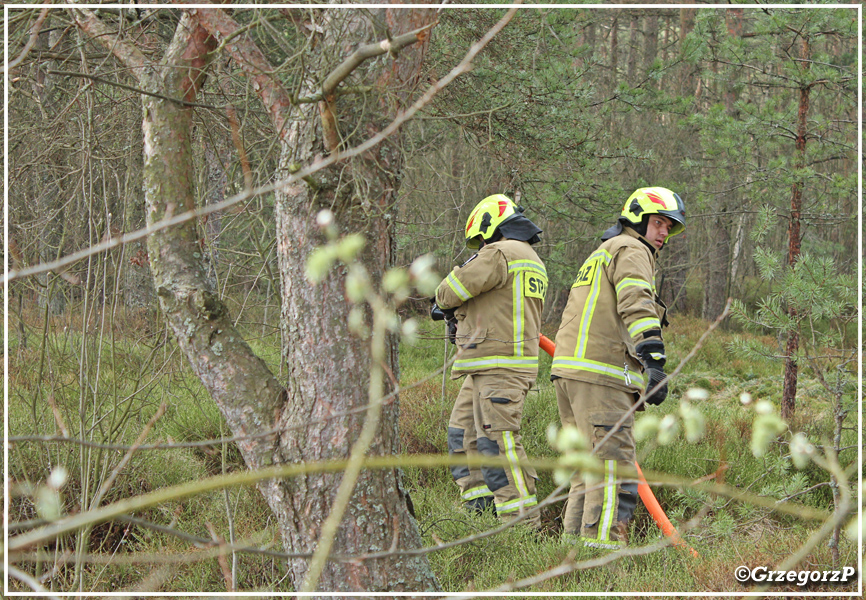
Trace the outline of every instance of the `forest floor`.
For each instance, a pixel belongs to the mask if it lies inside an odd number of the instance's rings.
[[[235,444],[188,444],[230,437],[221,415],[156,318],[128,318],[114,327],[81,334],[82,327],[73,320],[51,322],[44,337],[32,329],[26,346],[10,327],[7,417],[10,437],[39,436],[7,444],[11,523],[36,523],[48,508],[41,499],[47,475],[60,464],[70,475],[59,496],[62,513],[79,512],[124,454],[110,445],[131,444],[164,402],[169,409],[153,426],[146,443],[161,442],[164,447],[135,453],[102,500],[102,505],[149,491],[246,469]],[[564,502],[552,502],[542,510],[543,531],[540,535],[521,525],[492,533],[500,524],[491,516],[465,513],[447,467],[403,469],[425,545],[433,547],[466,538],[466,543],[428,554],[444,592],[496,590],[543,594],[561,592],[616,594],[666,592],[674,594],[747,592],[753,589],[735,580],[737,566],[773,568],[800,551],[821,523],[690,485],[653,486],[657,499],[698,557],[674,547],[650,548],[665,539],[640,503],[630,529],[630,548],[622,554],[596,554],[560,540],[558,520]],[[145,583],[162,592],[227,592],[233,584],[245,591],[290,592],[279,535],[268,508],[256,488],[243,486],[171,500],[132,516],[95,525],[87,536],[65,536],[13,561],[48,590],[98,592],[136,589]],[[786,499],[800,506],[832,511],[833,500],[828,473],[813,463],[799,471],[791,463],[787,432],[778,437],[765,455],[757,459],[750,451],[755,402],[767,400],[777,407],[781,394],[781,363],[739,359],[731,353],[730,341],[745,334],[717,330],[671,383],[668,400],[643,414],[676,415],[683,397],[696,387],[707,392],[698,406],[707,421],[702,439],[690,444],[680,435],[665,446],[649,438],[638,443],[638,461],[646,474],[663,473],[687,482],[709,479],[774,501]],[[404,454],[445,455],[448,414],[460,383],[442,375],[441,368],[452,352],[437,324],[424,324],[417,344],[401,346],[400,427]],[[538,381],[526,401],[521,434],[530,458],[557,459],[548,441],[548,427],[559,424],[548,358],[542,357]],[[791,432],[804,431],[817,445],[830,440],[833,428],[832,406],[819,385],[803,372]],[[837,564],[825,539],[806,552],[796,569],[818,571],[857,567],[857,542],[842,534]],[[692,350],[708,324],[698,319],[680,317],[666,333],[670,371]],[[248,325],[248,341],[279,375],[279,333],[272,328]],[[770,587],[769,592],[850,594],[853,587],[820,582],[801,587],[794,583]],[[845,466],[857,464],[857,415],[852,415],[841,445],[840,462]],[[556,487],[551,471],[539,471],[538,499],[546,499]],[[220,539],[257,548],[256,552],[220,553]],[[88,446],[41,439],[60,434],[61,424]],[[776,353],[776,338],[749,336]],[[88,560],[77,559],[76,549],[86,542],[92,554]],[[30,588],[13,578],[9,591],[26,591]],[[749,407],[740,402],[745,393],[754,400]]]

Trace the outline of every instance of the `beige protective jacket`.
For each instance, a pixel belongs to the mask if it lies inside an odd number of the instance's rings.
[[[643,368],[634,348],[641,341],[661,338],[661,328],[665,318],[665,307],[657,297],[654,279],[657,250],[651,249],[634,230],[625,227],[622,233],[606,241],[584,262],[572,286],[555,341],[556,348],[551,371],[552,376],[609,386],[628,392],[643,392],[645,385]]]
[[[441,309],[455,308],[455,316],[458,322],[456,343],[463,351],[452,367],[452,378],[479,372],[490,373],[522,372],[534,378],[537,373],[541,314],[548,281],[545,266],[528,242],[504,239],[484,246],[464,264],[455,268],[440,284],[436,293],[436,302]]]

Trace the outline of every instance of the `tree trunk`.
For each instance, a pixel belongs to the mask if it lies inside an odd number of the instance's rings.
[[[746,235],[746,220],[747,216],[744,212],[736,217],[736,224],[733,244],[731,252],[731,270],[728,295],[732,295],[735,289],[738,289],[738,281],[740,277],[740,271],[741,263],[743,263],[745,239]]]
[[[786,346],[783,394],[781,404],[781,415],[783,419],[789,419],[794,416],[798,374],[798,364],[796,356],[799,348],[799,331],[790,331]],[[800,256],[801,235],[800,230],[804,181],[800,180],[792,184],[791,209],[788,232],[788,267],[793,269]],[[804,83],[800,89],[798,112],[796,147],[796,169],[804,169],[806,162],[807,119],[809,110],[811,85]],[[802,40],[802,56],[804,69],[808,69],[811,54],[808,38]],[[797,307],[790,305],[786,309],[792,321],[797,322]]]
[[[274,457],[279,462],[307,462],[347,457],[364,423],[363,415],[355,411],[371,402],[367,392],[372,358],[370,342],[349,332],[345,320],[352,307],[345,295],[345,269],[336,268],[315,286],[306,279],[305,268],[310,253],[326,241],[317,224],[318,212],[328,208],[343,232],[362,232],[368,241],[361,259],[375,283],[393,262],[392,206],[402,165],[398,141],[390,139],[347,165],[336,165],[315,174],[315,188],[303,181],[276,190],[277,251],[283,294],[281,320],[284,343],[283,354],[288,372],[288,397],[276,423],[281,433]],[[405,103],[405,88],[418,76],[423,48],[405,52],[377,73],[367,72],[368,83],[386,87],[375,110],[360,104],[341,113],[341,100],[328,93],[319,106],[304,102],[295,108],[280,86],[261,74],[273,70],[249,38],[241,37],[228,48],[237,62],[249,71],[281,137],[280,179],[320,156],[340,150],[345,132],[375,133]],[[397,468],[362,472],[331,549],[338,555],[357,555],[403,548],[415,549],[423,545]],[[264,494],[278,520],[287,552],[312,553],[321,539],[323,520],[331,511],[342,476],[338,474],[317,474],[295,479],[268,482]],[[426,558],[392,555],[377,559],[327,563],[320,576],[318,589],[334,591],[434,591],[439,588]],[[334,66],[327,61],[327,50],[342,58],[368,37],[358,13],[343,11],[322,14],[323,35],[312,33],[318,53],[307,60],[319,83]],[[368,454],[393,455],[399,452],[397,401],[385,404],[378,432]],[[434,12],[415,9],[398,12],[390,10],[375,13],[396,35],[431,22]],[[198,11],[197,19],[214,34],[231,35],[239,28],[221,11]],[[290,575],[297,589],[306,579],[310,565],[306,558],[289,560]],[[383,367],[397,378],[397,340],[388,343]],[[301,96],[312,96],[321,90],[315,82],[298,91]]]
[[[335,205],[337,190],[320,190],[316,194],[304,183],[287,188],[277,195],[277,245],[283,291],[282,324],[285,342],[284,355],[289,375],[289,400],[278,427],[286,431],[280,438],[278,453],[280,462],[306,462],[347,457],[364,421],[363,414],[345,414],[368,404],[367,391],[371,361],[369,341],[349,333],[344,321],[351,308],[345,294],[345,271],[335,269],[321,282],[313,286],[305,278],[305,266],[309,253],[324,242],[316,224],[317,210]],[[415,548],[422,546],[416,523],[409,512],[408,497],[402,486],[400,470],[363,471],[334,544],[334,553],[353,555],[387,550],[393,546]],[[321,520],[306,515],[328,515],[341,479],[340,474],[324,474],[272,483],[269,502],[279,507],[283,538],[289,552],[312,552],[320,535]],[[353,563],[329,562],[319,581],[321,590],[358,591],[413,591],[436,590],[436,582],[425,558],[396,556],[378,560]],[[391,222],[373,218],[368,224],[362,206],[344,206],[336,214],[336,221],[349,231],[363,231],[369,243],[363,262],[376,280],[391,262],[392,242]],[[397,402],[385,405],[378,436],[369,451],[370,455],[391,455],[399,452]],[[307,576],[307,560],[290,560],[293,581],[300,582]],[[294,147],[315,147],[315,144],[283,145],[284,166],[295,162]],[[396,373],[396,343],[391,342],[385,368]],[[380,193],[372,210],[387,209],[383,200],[381,181],[371,180]],[[308,139],[308,132],[297,132],[298,140]]]
[[[713,223],[708,232],[709,244],[707,248],[706,268],[704,274],[704,295],[702,311],[702,318],[709,320],[715,320],[723,311],[727,300],[726,295],[730,264],[730,238],[724,213]]]
[[[629,29],[629,51],[627,61],[627,81],[629,85],[634,85],[638,82],[636,80],[637,74],[637,58],[641,45],[638,40],[639,35],[638,18],[638,12],[632,12]]]
[[[691,66],[688,62],[683,62],[680,71],[681,76],[680,83],[680,94],[686,96],[695,94],[697,103],[697,66]],[[680,20],[680,28],[679,43],[681,50],[681,57],[684,56],[682,50],[687,35],[694,29],[696,10],[695,8],[679,8]]]
[[[285,397],[284,390],[235,329],[231,317],[208,280],[194,219],[178,226],[156,232],[148,238],[150,264],[159,301],[181,349],[218,405],[236,437],[270,429]],[[192,159],[191,130],[192,108],[153,96],[145,96],[143,122],[145,154],[143,174],[148,226],[172,214],[194,209],[194,165]],[[163,96],[192,100],[203,83],[208,54],[216,48],[216,41],[184,13],[161,69],[149,67],[141,70],[140,84],[144,90]],[[273,441],[265,438],[238,442],[248,467],[259,468],[272,463]]]
[[[686,282],[690,261],[688,238],[688,231],[675,239],[665,251],[663,259],[664,277],[660,291],[662,299],[672,311],[687,312],[690,308],[686,292]],[[684,96],[695,95],[695,104],[697,104],[697,85],[696,68],[684,60],[679,66],[679,80],[680,94]],[[679,12],[679,42],[681,57],[686,35],[694,28],[695,8],[681,8]],[[658,20],[653,17],[648,28],[646,65],[648,69],[654,60],[657,46],[657,36],[653,33],[657,27],[652,24]],[[679,141],[686,148],[685,155],[699,156],[701,152],[697,134]],[[686,190],[677,190],[688,206],[692,200]]]
[[[227,149],[216,147],[210,140],[204,139],[204,151],[206,171],[205,178],[205,191],[204,196],[206,204],[216,204],[225,200],[225,191],[228,181],[225,164],[227,164],[228,154]],[[208,276],[214,286],[218,285],[217,271],[220,258],[220,235],[222,231],[222,211],[215,211],[205,217],[204,228],[204,242],[205,250],[204,255],[207,266]]]
[[[703,319],[714,320],[723,312],[730,289],[732,269],[731,254],[731,233],[732,221],[728,214],[729,207],[743,204],[729,194],[720,194],[716,206],[722,216],[711,223],[709,232],[710,244],[705,283],[704,303],[702,313]],[[737,38],[742,36],[742,9],[732,9],[725,12],[726,25],[729,35]],[[729,117],[736,118],[738,93],[731,82],[725,82],[723,93],[726,111]],[[731,182],[730,187],[735,188],[737,182]]]
[[[60,150],[55,150],[47,164],[40,166],[40,187],[37,191],[37,199],[38,213],[43,220],[38,234],[39,262],[46,263],[57,260],[63,253],[64,227],[65,222],[63,194],[51,165],[60,165],[65,162]],[[40,292],[38,296],[38,306],[46,310],[48,315],[57,315],[64,312],[66,305],[66,283],[52,272],[46,272],[38,276]],[[38,71],[34,93],[39,101],[39,106],[42,120],[47,124],[55,118],[56,93],[55,88],[55,76],[47,72],[57,68],[55,59],[51,59],[46,62],[46,69]],[[45,50],[57,44],[61,36],[61,30],[47,28],[38,36],[38,46]]]
[[[285,391],[236,330],[229,314],[208,282],[194,221],[189,220],[181,224],[155,232],[148,238],[149,263],[160,305],[181,348],[196,373],[219,407],[236,437],[270,430],[285,400]],[[180,101],[193,101],[203,82],[210,55],[217,46],[216,41],[192,20],[188,12],[183,12],[166,54],[158,64],[152,63],[135,47],[121,40],[88,10],[76,8],[74,13],[79,26],[92,38],[106,45],[137,79],[142,90],[153,95],[143,95],[143,122],[144,146],[143,183],[148,226],[194,207],[194,167],[191,144],[192,109]],[[249,468],[259,468],[273,463],[273,439],[259,437],[239,441],[238,446]]]
[[[145,226],[146,220],[145,202],[142,196],[142,160],[143,151],[141,139],[141,132],[138,127],[129,127],[129,151],[126,162],[126,177],[123,188],[123,232],[129,232],[137,230]],[[126,308],[145,309],[153,306],[155,292],[150,272],[146,245],[144,241],[136,240],[126,245],[124,255],[123,276],[123,297]]]
[[[652,66],[658,57],[658,39],[659,19],[658,15],[653,14],[646,18],[646,25],[644,31],[644,59],[643,63],[644,77],[648,74]],[[663,85],[660,80],[659,85]]]
[[[396,140],[390,139],[353,164],[354,180],[338,186],[341,167],[316,174],[323,186],[314,191],[305,183],[278,190],[276,206],[278,253],[283,292],[282,325],[285,343],[284,355],[289,374],[289,409],[283,412],[286,433],[280,437],[279,457],[284,462],[327,460],[347,456],[363,424],[363,414],[338,416],[369,404],[367,393],[371,365],[370,342],[347,331],[345,319],[352,307],[345,294],[345,270],[336,269],[317,285],[311,285],[303,274],[309,253],[325,242],[315,222],[319,209],[332,209],[342,231],[364,233],[368,243],[361,261],[376,282],[393,262],[393,197],[399,185],[395,177],[402,167]],[[422,545],[398,468],[373,472],[363,471],[334,544],[334,552],[350,555],[386,551],[393,546],[416,548]],[[439,588],[425,558],[399,556],[357,563],[330,562],[322,574],[320,589],[346,591],[431,591]],[[271,491],[282,498],[284,538],[290,552],[311,552],[320,536],[321,520],[305,518],[309,514],[329,514],[341,476],[328,474],[278,482]],[[281,165],[285,176],[293,164],[309,164],[317,153],[328,152],[315,105],[306,105],[283,141]],[[377,438],[368,453],[372,455],[393,455],[399,453],[398,406],[396,402],[385,405]],[[390,340],[384,368],[397,376],[397,341]],[[301,581],[307,576],[307,560],[291,560],[294,581]],[[379,130],[381,124],[368,116],[365,130]],[[334,25],[332,31],[347,31]]]
[[[610,37],[610,70],[611,72],[610,89],[615,90],[619,82],[618,71],[618,16],[614,16],[611,26]]]

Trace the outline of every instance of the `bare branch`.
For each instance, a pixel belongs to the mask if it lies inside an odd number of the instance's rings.
[[[130,91],[135,93],[153,97],[172,102],[177,103],[184,106],[219,110],[226,107],[221,107],[191,102],[189,102],[181,98],[174,98],[120,83],[116,81],[112,81],[96,76],[84,73],[64,71],[48,71],[47,74],[59,75],[69,77],[85,78],[100,83],[109,85]]]
[[[31,28],[31,32],[30,37],[18,57],[8,64],[8,68],[4,65],[0,71],[6,73],[4,72],[10,71],[23,61],[36,42],[43,23],[47,16],[48,15],[49,7],[44,7]]]
[[[287,120],[285,109],[297,103],[273,75],[273,68],[266,57],[251,39],[248,43],[228,45],[228,53],[249,76],[264,105],[279,136],[285,135]],[[241,26],[221,9],[191,9],[190,13],[193,19],[219,41],[237,34]]]
[[[428,31],[436,25],[435,21],[423,27],[397,37],[391,40],[384,40],[359,47],[356,51],[331,72],[322,84],[322,93],[326,95],[331,94],[341,82],[345,80],[355,69],[368,59],[387,53],[395,54],[404,48],[415,43],[424,41]]]
[[[136,78],[140,80],[148,61],[142,52],[132,45],[125,43],[88,9],[79,7],[73,7],[68,9],[73,16],[79,28],[85,31],[91,39],[97,40],[102,44],[123,64],[131,69]]]

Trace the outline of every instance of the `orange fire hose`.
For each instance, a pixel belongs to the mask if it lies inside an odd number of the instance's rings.
[[[694,557],[699,557],[698,553],[694,549],[687,545],[668,518],[658,502],[647,482],[639,466],[635,461],[635,466],[639,477],[638,492],[641,499],[652,517],[665,535],[671,538],[673,544],[680,547],[687,548]],[[539,348],[553,357],[555,349],[554,342],[541,333],[539,344]]]

